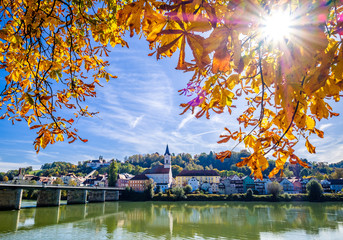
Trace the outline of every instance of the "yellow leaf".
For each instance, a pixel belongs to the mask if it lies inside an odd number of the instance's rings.
[[[269,164],[267,160],[264,155],[260,155],[259,158],[259,163],[262,169],[262,171],[266,170],[269,166]]]
[[[245,137],[244,142],[246,146],[247,147],[251,147],[252,149],[255,145],[256,136],[255,138],[253,135],[249,135]]]
[[[231,91],[239,82],[239,75],[237,74],[234,74],[230,75],[226,81],[226,85]]]
[[[281,169],[283,169],[283,167],[287,160],[288,156],[283,154],[280,154],[278,159],[276,160],[275,164],[276,168]]]
[[[60,141],[63,142],[64,140],[64,138],[62,134],[58,134],[56,138],[56,141]]]
[[[204,32],[210,31],[211,30],[211,26],[207,19],[203,18],[199,19],[198,18],[195,22],[191,22],[191,23],[187,29],[187,31]]]
[[[286,138],[290,140],[292,140],[296,139],[296,138],[291,131],[290,129],[285,135]]]
[[[187,41],[191,49],[196,62],[199,67],[201,67],[203,66],[203,62],[202,62],[204,51],[203,44],[204,38],[198,35],[190,34],[188,34],[187,37]]]
[[[306,124],[307,128],[313,130],[315,126],[315,121],[312,117],[308,116],[306,116]]]
[[[232,98],[231,98],[227,96],[226,99],[226,104],[227,106],[231,106],[232,104]]]
[[[241,41],[239,40],[239,36],[237,32],[235,31],[233,31],[232,38],[232,43],[234,44],[233,51],[234,49],[233,60],[234,64],[236,68],[238,67],[240,62],[241,56]]]
[[[30,94],[26,93],[25,94],[25,98],[26,100],[29,104],[34,105],[34,101],[31,96]]]
[[[271,178],[277,174],[280,170],[281,169],[275,168],[269,173],[268,177]]]
[[[207,39],[205,39],[204,43],[204,47],[206,51],[206,52],[210,53],[219,48],[227,45],[228,37],[230,33],[230,30],[226,27],[221,26],[214,29],[214,30]]]

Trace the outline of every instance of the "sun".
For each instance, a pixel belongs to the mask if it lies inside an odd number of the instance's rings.
[[[281,11],[277,11],[265,17],[262,22],[262,29],[261,27],[263,37],[266,38],[268,42],[279,43],[285,40],[290,38],[293,32],[294,20],[291,15],[286,12]]]

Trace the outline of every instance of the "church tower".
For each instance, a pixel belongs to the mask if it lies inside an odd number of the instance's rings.
[[[167,144],[166,149],[164,156],[164,168],[171,168],[171,154],[170,154],[168,145]]]

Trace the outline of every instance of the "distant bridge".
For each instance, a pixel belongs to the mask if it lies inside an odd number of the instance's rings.
[[[58,185],[43,185],[45,184],[39,185],[31,185],[13,184],[0,184],[0,189],[32,189],[36,190],[45,189],[51,189],[70,190],[99,190],[118,191],[122,191],[126,190],[124,188],[110,187],[89,186],[78,186]]]
[[[115,201],[119,200],[119,191],[123,191],[123,188],[109,187],[93,187],[54,185],[32,185],[10,184],[0,184],[0,210],[5,210],[20,209],[21,207],[22,195],[23,189],[28,190],[38,190],[37,207],[44,206],[59,206],[61,197],[61,190],[67,190],[68,193],[67,198],[67,204],[84,204],[88,202],[96,202]]]

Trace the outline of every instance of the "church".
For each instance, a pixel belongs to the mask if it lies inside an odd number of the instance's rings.
[[[145,170],[143,173],[144,175],[153,180],[157,187],[159,186],[164,193],[166,191],[165,190],[170,188],[173,180],[172,174],[171,161],[171,154],[170,154],[168,145],[167,144],[166,149],[164,156],[164,163],[165,164],[156,166],[150,169]]]

